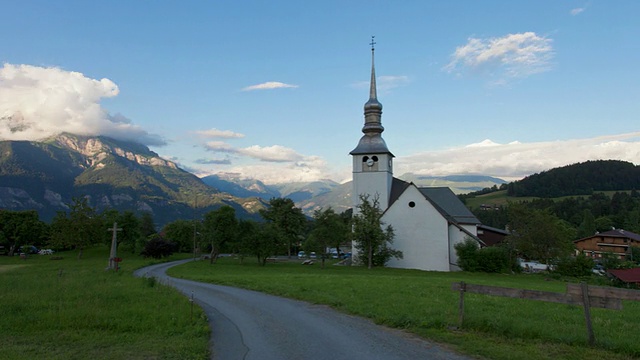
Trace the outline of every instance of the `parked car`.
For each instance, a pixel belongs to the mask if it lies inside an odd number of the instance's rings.
[[[298,255],[298,259],[302,259],[306,258],[306,253],[303,251],[299,251],[297,257]]]
[[[51,255],[55,252],[51,249],[41,249],[38,253],[38,254],[43,255]]]
[[[39,250],[34,246],[21,246],[20,249],[19,253],[30,254],[38,254],[39,252]]]
[[[317,257],[316,252],[311,252],[310,254],[310,258],[312,259],[316,259]]]

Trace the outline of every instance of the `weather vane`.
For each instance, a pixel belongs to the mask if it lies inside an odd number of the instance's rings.
[[[376,43],[374,39],[375,39],[375,36],[371,36],[372,39],[370,44],[371,46],[371,50],[374,51],[374,46]]]

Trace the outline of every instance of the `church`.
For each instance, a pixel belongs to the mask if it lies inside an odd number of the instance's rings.
[[[352,203],[355,216],[361,195],[369,195],[370,200],[378,196],[379,206],[383,213],[382,222],[393,227],[395,236],[392,247],[403,252],[403,259],[391,259],[387,265],[391,267],[435,271],[459,271],[454,246],[467,238],[471,238],[481,243],[477,236],[477,228],[481,223],[448,187],[419,187],[412,183],[393,177],[393,156],[382,137],[384,129],[381,122],[382,106],[377,97],[374,54],[375,50],[372,42],[372,61],[369,99],[364,106],[364,121],[363,134],[355,149],[350,152],[353,162],[353,178]]]

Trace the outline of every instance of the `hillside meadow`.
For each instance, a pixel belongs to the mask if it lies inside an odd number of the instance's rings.
[[[476,358],[500,359],[632,359],[640,357],[640,345],[636,335],[640,329],[640,303],[626,301],[622,311],[591,309],[597,346],[588,347],[582,307],[471,294],[465,295],[465,323],[458,329],[458,293],[451,290],[451,283],[462,281],[470,283],[560,292],[565,292],[565,283],[538,275],[511,275],[464,273],[444,273],[382,268],[372,269],[328,265],[322,270],[318,263],[303,267],[298,260],[284,261],[258,266],[254,259],[221,258],[216,264],[198,261],[172,268],[168,272],[174,276],[247,288],[330,306],[341,312],[370,318],[382,325],[404,329]],[[51,260],[51,256],[32,255],[28,260],[0,255],[0,359],[45,359],[208,359],[209,328],[201,309],[195,308],[192,314],[189,300],[177,292],[152,280],[132,277],[132,271],[154,262],[129,254],[118,254],[124,259],[120,272],[105,271],[109,251],[105,246],[86,251],[83,259],[77,261],[75,252],[56,254],[62,260]],[[190,256],[186,254],[170,258],[174,260]],[[328,354],[339,349],[328,349]]]
[[[120,271],[105,271],[110,248],[103,246],[87,250],[79,261],[76,252],[57,253],[53,256],[43,255],[31,255],[25,261],[17,257],[0,256],[0,359],[209,359],[209,346],[210,331],[206,318],[201,310],[196,307],[192,315],[190,301],[174,289],[160,285],[151,279],[134,278],[132,272],[136,269],[153,263],[149,260],[126,253],[119,254],[123,259]]]
[[[303,266],[296,260],[269,263],[263,267],[257,265],[254,259],[246,258],[241,265],[237,259],[223,258],[213,265],[206,261],[199,261],[172,268],[167,272],[173,276],[220,284],[242,287],[319,304],[325,304],[345,313],[369,318],[380,324],[406,330],[450,347],[455,350],[478,358],[497,359],[630,359],[640,358],[640,344],[636,335],[640,330],[640,302],[625,301],[623,311],[592,309],[592,317],[596,341],[595,347],[589,347],[584,316],[583,307],[518,299],[494,297],[469,293],[465,295],[465,320],[462,328],[458,328],[458,309],[459,293],[451,290],[451,283],[463,281],[469,283],[565,293],[566,283],[540,275],[511,274],[449,273],[383,268],[371,269],[329,265],[322,269],[318,263],[311,266]]]

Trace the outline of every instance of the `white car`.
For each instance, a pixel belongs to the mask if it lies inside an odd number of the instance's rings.
[[[38,253],[38,254],[43,255],[51,255],[55,252],[53,250],[49,249],[41,249]]]

